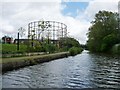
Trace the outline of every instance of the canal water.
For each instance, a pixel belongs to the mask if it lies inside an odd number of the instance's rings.
[[[2,76],[2,84],[3,88],[80,88],[114,88],[120,88],[120,57],[118,56],[114,57],[109,55],[96,54],[92,54],[87,51],[83,51],[82,54],[77,55],[77,56],[60,59],[48,62],[43,63],[38,65],[30,66],[6,73]]]

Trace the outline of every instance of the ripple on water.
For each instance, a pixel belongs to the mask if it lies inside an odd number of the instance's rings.
[[[49,87],[58,88],[99,88],[111,88],[115,89],[116,88],[120,88],[120,59],[102,55],[89,54],[88,52],[83,52],[83,53],[74,57],[70,57],[49,62],[37,65],[24,68],[15,71],[9,72],[3,75],[3,87],[8,87],[8,88],[12,87],[23,88],[51,88]]]

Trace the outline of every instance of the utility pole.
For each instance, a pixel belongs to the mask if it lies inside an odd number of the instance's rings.
[[[24,30],[21,26],[18,30],[18,32],[17,37],[18,35],[17,40],[17,49],[19,52],[19,36],[23,37],[21,36],[25,34],[24,33],[25,29]]]
[[[18,31],[18,35],[17,44],[17,51],[19,51],[19,33]]]

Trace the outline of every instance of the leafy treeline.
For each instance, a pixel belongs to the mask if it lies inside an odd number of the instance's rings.
[[[90,28],[89,27],[88,38],[87,45],[89,50],[93,52],[109,52],[115,44],[119,44],[120,42],[120,28],[118,24],[118,13],[115,13],[107,11],[99,11],[95,16],[94,20],[91,22],[92,24]]]
[[[83,50],[82,46],[80,44],[77,40],[73,38],[68,37],[66,38],[61,38],[59,42],[60,47],[59,45],[60,49],[60,50],[65,51],[69,51],[70,53],[70,55],[74,56],[81,53]]]
[[[68,51],[70,48],[75,47],[81,47],[79,42],[75,39],[70,37],[65,37],[67,38],[60,38],[59,45],[59,47],[65,51]]]
[[[47,53],[45,52],[49,53],[60,52],[69,51],[69,49],[71,53],[75,55],[81,52],[82,50],[82,49],[79,42],[75,39],[73,38],[67,37],[65,38],[60,38],[59,42],[58,40],[59,43],[56,43],[54,44],[50,42],[48,44],[48,40],[43,41],[45,42],[34,41],[34,45],[30,47],[27,46],[30,46],[26,44],[28,43],[24,44],[20,44],[20,48],[18,52],[17,47],[17,45],[16,44],[0,44],[1,45],[2,45],[2,54],[11,54],[24,53],[22,54],[29,52],[43,52]]]

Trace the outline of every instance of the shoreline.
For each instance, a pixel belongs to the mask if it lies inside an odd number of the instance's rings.
[[[31,56],[22,57],[12,58],[2,58],[2,62],[4,59],[4,62],[2,63],[0,63],[0,68],[2,68],[1,72],[2,71],[1,73],[3,74],[7,72],[7,71],[11,71],[14,70],[28,66],[36,65],[42,63],[51,61],[56,59],[65,58],[69,56],[70,56],[69,52],[59,52],[61,53],[56,53],[43,55]],[[5,62],[6,59],[7,62]]]

